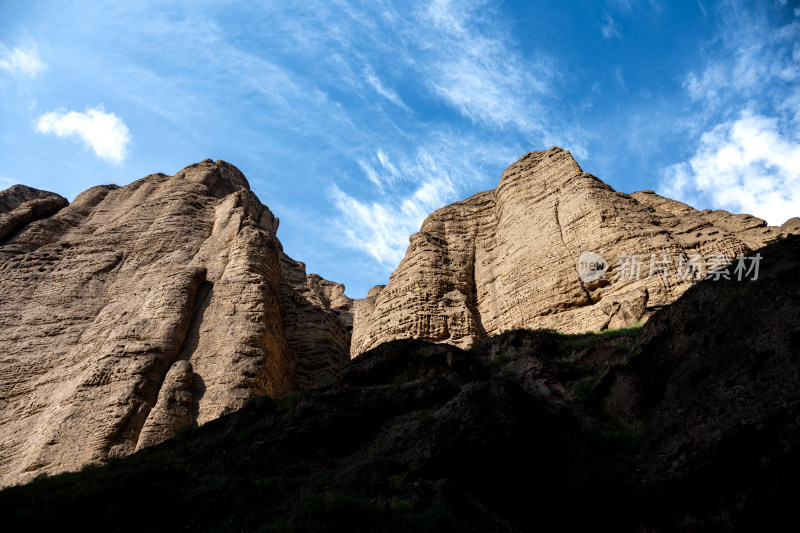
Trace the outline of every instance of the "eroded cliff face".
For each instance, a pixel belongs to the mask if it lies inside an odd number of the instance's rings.
[[[281,288],[283,322],[290,325],[284,329],[287,341],[295,353],[303,355],[298,357],[295,371],[297,388],[302,389],[324,383],[338,377],[341,366],[350,359],[350,341],[352,325],[351,299],[344,294],[344,285],[326,280],[315,274],[307,275],[303,264],[281,254],[280,258],[282,273]]]
[[[0,227],[11,227],[0,239],[0,413],[0,486],[22,482],[39,474],[74,469],[91,462],[122,455],[165,440],[186,424],[207,422],[261,394],[280,396],[296,387],[313,384],[336,372],[349,355],[349,299],[343,301],[343,286],[306,274],[303,264],[286,257],[276,236],[279,220],[254,196],[240,171],[226,162],[206,160],[171,176],[155,174],[124,187],[100,186],[80,194],[70,206],[59,196],[22,189],[0,196]]]
[[[354,301],[353,357],[390,339],[416,338],[464,347],[495,333],[516,328],[551,328],[566,332],[580,332],[620,326],[648,316],[647,304],[669,304],[697,281],[692,276],[678,277],[678,257],[691,261],[692,256],[733,258],[746,253],[798,225],[794,218],[780,229],[749,215],[736,215],[721,211],[700,211],[647,190],[629,195],[618,192],[583,170],[567,151],[555,147],[546,151],[529,153],[504,171],[497,189],[483,192],[434,212],[424,222],[419,233],[412,235],[406,255],[385,286],[374,287],[365,299]],[[583,282],[576,264],[583,251],[599,254],[609,265],[604,277]],[[641,263],[639,276],[630,276],[620,258],[636,255]],[[650,276],[651,258],[671,260],[666,279],[660,269]]]

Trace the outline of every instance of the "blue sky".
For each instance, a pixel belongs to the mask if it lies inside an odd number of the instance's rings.
[[[154,172],[173,173],[204,158],[225,159],[242,169],[261,200],[281,219],[280,238],[288,254],[306,263],[309,271],[346,284],[349,296],[362,297],[373,284],[385,283],[426,215],[435,209],[496,185],[503,169],[525,153],[558,145],[570,150],[584,168],[624,193],[650,188],[696,206],[752,213],[775,225],[800,214],[800,5],[790,1],[739,1],[595,0],[518,2],[438,0],[414,1],[195,2],[2,2],[0,12],[0,189],[17,182],[57,192],[72,200],[80,191],[101,183],[125,184]]]

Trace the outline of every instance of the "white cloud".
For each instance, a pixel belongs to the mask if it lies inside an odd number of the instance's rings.
[[[432,141],[428,145],[400,158],[396,164],[391,163],[387,153],[379,149],[377,157],[382,167],[382,173],[370,165],[361,165],[369,180],[379,182],[382,194],[380,200],[361,200],[333,185],[329,191],[330,199],[339,212],[335,222],[346,237],[348,246],[364,251],[372,257],[389,273],[396,267],[406,251],[409,236],[418,231],[425,218],[435,210],[459,199],[466,183],[474,183],[484,178],[482,164],[487,163],[507,165],[518,153],[518,149],[495,145],[478,144],[474,139],[461,139],[445,136]]]
[[[6,71],[13,75],[20,74],[30,77],[34,77],[45,68],[45,64],[40,59],[36,48],[21,49],[16,47],[10,50],[0,42],[0,71]]]
[[[422,151],[417,161],[401,169],[411,180],[420,180],[409,194],[403,195],[394,190],[391,196],[380,201],[363,202],[344,192],[334,184],[330,190],[330,196],[336,208],[340,211],[339,226],[344,232],[351,246],[365,251],[383,266],[392,269],[400,262],[408,245],[409,235],[418,231],[424,219],[433,211],[453,200],[457,193],[457,178],[441,168],[429,153]],[[364,173],[375,172],[371,167],[366,167]],[[368,179],[377,180],[380,184],[380,179],[376,176]]]
[[[95,108],[87,108],[86,112],[49,112],[40,116],[36,125],[39,132],[47,134],[51,133],[61,137],[79,137],[99,157],[113,163],[121,163],[126,156],[127,146],[131,139],[129,130],[122,120],[113,113],[106,113],[102,106]]]
[[[603,22],[600,27],[602,33],[604,38],[608,39],[614,37],[621,38],[621,34],[618,27],[616,21],[612,18],[610,14],[606,12],[603,16]]]
[[[749,9],[736,2],[722,2],[718,7],[722,24],[711,45],[713,52],[703,68],[690,72],[684,77],[683,86],[690,99],[690,114],[681,121],[694,152],[690,159],[663,169],[663,184],[666,194],[700,207],[712,207],[756,215],[775,225],[800,214],[800,87],[800,40],[800,25],[796,22],[780,25],[771,22],[765,9]]]
[[[368,85],[374,89],[379,94],[394,104],[408,112],[412,110],[404,103],[395,90],[385,87],[379,78],[378,78],[373,69],[369,68],[365,70],[365,79]]]
[[[740,213],[748,213],[766,219],[771,225],[779,225],[794,216],[800,216],[800,140],[782,131],[778,119],[745,112],[740,118],[720,124],[701,136],[699,148],[689,162],[671,166],[665,170],[663,185],[666,195],[692,203],[705,200],[710,201],[714,207]]]
[[[508,39],[508,30],[496,22],[490,23],[487,14],[493,9],[484,2],[468,2],[456,0],[437,0],[418,11],[412,23],[406,29],[411,39],[421,51],[421,61],[415,62],[432,92],[472,121],[495,127],[514,127],[524,132],[541,134],[549,129],[543,118],[549,115],[541,99],[550,89],[550,78],[555,70],[547,67],[547,56],[540,51],[534,60],[517,52]]]
[[[745,11],[736,3],[729,2],[721,5],[721,15],[725,22],[716,41],[720,43],[720,50],[698,71],[689,72],[684,78],[683,85],[692,100],[704,106],[701,119],[711,118],[716,114],[731,109],[744,109],[742,102],[748,100],[778,107],[793,94],[797,94],[800,75],[800,23],[794,22],[780,26],[772,25],[763,11]]]

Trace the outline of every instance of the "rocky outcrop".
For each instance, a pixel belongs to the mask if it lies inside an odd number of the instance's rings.
[[[0,191],[0,215],[6,214],[21,206],[22,204],[42,199],[55,198],[64,198],[52,192],[37,189],[23,185],[14,185],[7,189]]]
[[[607,326],[610,328],[620,328],[634,323],[647,314],[648,290],[645,288],[629,292],[611,295],[603,299],[599,305],[603,313],[608,316],[608,322]]]
[[[411,236],[408,251],[386,286],[377,286],[362,300],[354,302],[353,356],[392,339],[414,338],[465,346],[502,331],[517,328],[550,328],[568,332],[600,330],[647,318],[656,304],[671,303],[708,271],[708,261],[724,262],[764,245],[768,241],[790,231],[786,228],[768,227],[763,219],[721,211],[699,210],[648,191],[622,194],[583,170],[567,151],[555,147],[546,151],[529,153],[504,171],[498,187],[436,211],[426,219],[418,233]],[[605,261],[604,275],[586,280],[577,262],[585,251]],[[647,294],[646,305],[628,306],[623,314],[609,308],[611,301],[625,293]],[[693,270],[700,256],[704,264]]]
[[[780,229],[783,234],[789,234],[800,235],[800,217],[792,217],[781,226]]]
[[[21,185],[15,185],[10,188],[0,192],[0,242],[27,223],[48,215],[67,205],[67,200],[59,195]]]
[[[206,160],[170,176],[154,174],[124,187],[99,186],[82,193],[68,207],[62,197],[18,188],[0,195],[6,216],[14,215],[13,231],[0,241],[0,417],[0,486],[23,481],[40,474],[73,469],[166,440],[185,424],[204,423],[237,408],[256,395],[282,396],[296,387],[324,380],[349,356],[349,332],[342,286],[306,274],[302,265],[286,257],[277,238],[278,220],[255,196],[241,172],[227,162]]]
[[[302,389],[325,382],[338,376],[342,364],[349,359],[352,324],[351,299],[344,294],[344,285],[326,280],[315,274],[307,275],[304,264],[281,254],[280,259],[282,275],[281,286],[282,311],[284,323],[292,325],[284,329],[287,341],[295,353],[303,355],[297,359],[296,372],[296,386]]]

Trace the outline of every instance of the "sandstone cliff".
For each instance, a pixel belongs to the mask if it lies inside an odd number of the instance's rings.
[[[670,303],[697,281],[692,275],[677,276],[679,257],[689,262],[699,254],[706,260],[717,256],[730,259],[759,247],[782,233],[798,229],[796,218],[778,229],[755,217],[708,210],[700,211],[647,190],[629,195],[618,192],[583,170],[567,151],[555,147],[546,151],[529,153],[504,171],[498,187],[436,211],[426,219],[418,233],[411,236],[408,251],[386,286],[375,286],[364,299],[354,302],[353,356],[392,339],[416,338],[464,347],[495,333],[516,328],[551,328],[566,332],[580,332],[620,326],[648,316],[646,305]],[[607,263],[606,276],[586,282],[580,278],[576,262],[584,250],[599,254]],[[638,280],[619,258],[637,255],[640,262]],[[666,276],[657,261],[670,260]],[[657,269],[651,277],[651,257]]]
[[[335,373],[349,354],[349,321],[342,286],[305,273],[304,265],[287,258],[276,236],[279,220],[253,195],[243,174],[227,162],[206,160],[171,176],[155,174],[124,187],[99,186],[80,194],[70,206],[59,196],[18,186],[0,194],[0,228],[10,228],[0,236],[0,419],[0,486],[24,481],[38,475],[72,469],[113,456],[121,456],[171,437],[183,425],[210,421],[258,394],[283,395],[297,386],[311,385]]]

